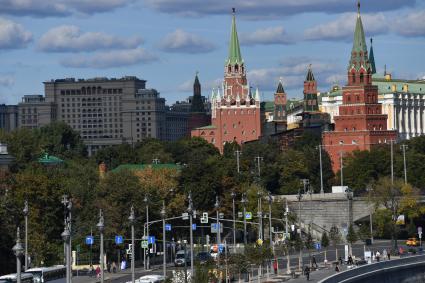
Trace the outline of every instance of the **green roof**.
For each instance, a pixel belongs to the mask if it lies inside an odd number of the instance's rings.
[[[353,66],[358,70],[362,64],[366,70],[370,69],[370,65],[369,60],[367,56],[367,48],[364,31],[362,22],[360,14],[360,3],[358,3],[358,11],[356,25],[354,35],[353,44],[350,62],[349,69]]]
[[[261,110],[265,112],[273,112],[274,110],[274,101],[263,101],[265,102],[261,102]]]
[[[171,163],[166,163],[162,164],[123,164],[110,171],[113,172],[118,172],[124,170],[139,171],[147,169],[152,169],[156,170],[163,169],[172,169],[181,170],[182,165]]]
[[[383,77],[375,76],[373,76],[372,80],[372,84],[378,86],[378,90],[380,94],[385,93],[393,93],[394,91],[392,89],[393,85],[397,86],[395,92],[405,92],[403,90],[403,86],[406,85],[408,86],[408,93],[423,94],[425,94],[425,80],[410,80],[396,79],[392,79],[388,80]]]
[[[243,60],[241,54],[236,25],[235,10],[233,9],[231,32],[229,50],[229,54],[228,59],[226,63],[229,64],[233,65],[237,63],[239,64],[243,63]]]
[[[53,165],[60,164],[64,162],[63,160],[55,156],[51,155],[50,155],[47,153],[46,152],[43,156],[38,159],[38,162],[43,164],[46,165]]]

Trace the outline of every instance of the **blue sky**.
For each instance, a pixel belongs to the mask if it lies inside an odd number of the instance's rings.
[[[126,75],[135,75],[148,81],[147,87],[157,89],[169,104],[184,99],[191,94],[194,75],[198,70],[204,96],[209,95],[212,87],[219,85],[223,75],[231,22],[231,8],[235,6],[237,13],[237,24],[241,47],[251,85],[259,87],[264,99],[271,99],[279,78],[283,79],[285,89],[291,99],[302,97],[302,86],[308,64],[312,64],[315,76],[322,91],[328,90],[333,83],[344,84],[346,68],[349,58],[357,8],[354,0],[111,0],[0,0],[0,103],[17,103],[24,94],[43,94],[43,81],[66,77],[84,78],[99,77],[120,77]],[[374,0],[362,2],[361,10],[364,27],[367,37],[373,36],[374,51],[378,72],[383,72],[384,66],[397,78],[417,79],[425,77],[425,0]]]

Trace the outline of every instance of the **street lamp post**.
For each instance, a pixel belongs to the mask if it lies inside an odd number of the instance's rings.
[[[352,203],[353,193],[351,189],[349,188],[347,188],[345,192],[346,192],[348,206],[347,208],[348,220],[347,231],[347,235],[348,237],[348,232],[352,223]],[[350,244],[347,239],[347,242],[349,246],[349,254],[351,255],[352,253],[352,249],[351,244]]]
[[[235,151],[237,163],[237,173],[240,173],[240,156],[242,152],[239,150],[237,150]]]
[[[161,210],[160,212],[162,219],[163,229],[163,276],[166,277],[166,238],[165,221],[166,212],[165,207],[165,203],[163,200],[163,205]]]
[[[404,174],[405,184],[407,184],[407,174],[406,157],[406,149],[408,149],[408,146],[404,144],[400,146],[403,151],[403,155],[404,167]]]
[[[217,240],[217,250],[218,248],[217,255],[217,264],[219,268],[220,266],[220,247],[221,241],[220,236],[221,238],[221,232],[220,234],[221,229],[219,219],[219,209],[220,207],[219,198],[217,195],[216,198],[215,206],[216,212],[216,216]]]
[[[268,194],[269,212],[269,233],[270,247],[273,251],[274,245],[273,246],[272,232],[272,211],[271,207],[273,200],[273,198],[270,192]]]
[[[132,204],[130,211],[130,215],[128,219],[131,225],[131,241],[132,245],[131,250],[131,267],[132,283],[136,282],[135,281],[135,243],[134,226],[135,218],[134,207]]]
[[[194,273],[194,263],[193,244],[193,208],[192,195],[190,191],[188,199],[189,201],[189,203],[187,211],[189,215],[190,225],[190,244],[191,262],[191,275],[193,279]],[[186,258],[185,259],[186,261]]]
[[[243,193],[242,196],[241,202],[243,206],[243,217],[244,235],[243,234],[244,241],[245,246],[247,243],[247,233],[246,228],[247,230],[246,215],[246,206],[247,200],[246,193]]]
[[[100,233],[100,268],[101,270],[100,283],[104,283],[104,241],[103,237],[104,225],[104,218],[102,210],[100,208],[99,215],[99,221],[97,225],[97,227]]]
[[[16,261],[17,263],[16,268],[17,266],[17,283],[21,283],[21,257],[23,253],[24,249],[22,246],[20,238],[20,231],[18,226],[17,230],[17,234],[16,243],[12,249],[16,257]]]
[[[291,273],[290,266],[289,246],[288,235],[288,218],[289,208],[287,203],[287,199],[285,197],[285,214],[284,212],[285,218],[285,241],[287,248],[286,254],[287,258],[287,274],[289,274]]]
[[[236,228],[235,211],[235,200],[236,194],[233,190],[231,194],[232,198],[232,204],[233,220],[233,241],[234,249],[236,246]]]
[[[25,219],[25,251],[24,266],[24,270],[25,272],[28,268],[28,263],[29,265],[28,258],[28,212],[29,214],[28,201],[26,200],[25,199],[23,212]]]
[[[149,196],[145,195],[144,200],[146,208],[146,236],[149,237],[149,206],[148,197]],[[146,256],[146,252],[144,256],[146,258],[145,263],[146,261],[146,265],[145,269],[149,269],[150,267],[150,257],[149,244],[148,242],[147,254]]]
[[[68,224],[65,220],[65,225],[63,233],[61,234],[63,241],[64,239],[65,247],[65,255],[66,263],[65,261],[66,269],[66,283],[70,283],[71,281],[71,276],[70,263],[69,256],[70,236],[70,232],[68,226]]]
[[[257,192],[258,202],[258,209],[259,225],[259,229],[258,238],[263,240],[263,232],[262,234],[263,229],[262,216],[262,195],[260,191]]]

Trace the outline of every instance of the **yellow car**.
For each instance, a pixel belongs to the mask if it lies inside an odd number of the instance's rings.
[[[406,242],[406,245],[409,246],[419,246],[419,241],[415,238],[408,238]]]

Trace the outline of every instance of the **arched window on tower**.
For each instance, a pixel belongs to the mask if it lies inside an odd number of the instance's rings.
[[[231,73],[231,65],[228,65],[228,73]]]
[[[362,73],[360,73],[360,83],[364,83],[364,74]]]
[[[237,63],[234,68],[235,68],[235,72],[238,72],[239,71],[239,67]]]

